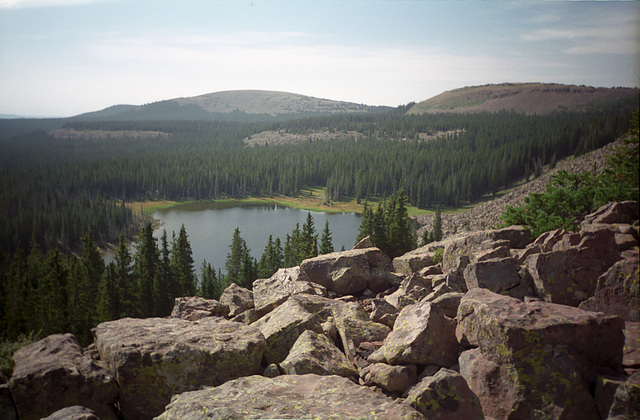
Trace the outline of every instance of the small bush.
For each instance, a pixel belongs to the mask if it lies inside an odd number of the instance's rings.
[[[15,352],[22,347],[33,343],[39,340],[39,333],[30,332],[28,335],[22,334],[14,341],[0,341],[0,370],[7,378],[11,377],[13,371],[14,365],[12,358]]]
[[[434,265],[437,264],[441,263],[443,260],[443,258],[444,248],[438,248],[433,251],[433,256],[432,258]]]

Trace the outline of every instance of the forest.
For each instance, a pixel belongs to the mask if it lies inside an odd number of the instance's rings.
[[[187,233],[183,229],[171,238],[153,239],[151,224],[127,208],[126,202],[162,199],[187,200],[280,195],[295,196],[305,187],[324,187],[328,202],[346,199],[383,200],[376,210],[366,205],[359,237],[371,235],[377,245],[393,258],[418,245],[406,213],[406,205],[435,209],[470,203],[487,194],[493,194],[522,179],[539,175],[544,165],[603,146],[629,131],[631,110],[610,109],[598,112],[526,116],[519,113],[408,115],[398,113],[336,115],[260,123],[172,121],[94,121],[67,123],[67,130],[158,131],[169,135],[153,137],[128,136],[61,138],[42,131],[0,140],[0,297],[0,340],[15,340],[28,333],[74,332],[83,343],[90,342],[90,328],[102,321],[127,316],[168,316],[174,297],[190,294],[216,298],[231,281],[250,288],[254,279],[268,277],[279,268],[298,265],[304,258],[333,251],[328,225],[318,234],[310,216],[302,227],[296,226],[286,238],[270,238],[260,259],[250,255],[239,231],[232,236],[224,276],[204,260],[199,280],[196,276]],[[291,144],[247,147],[243,140],[262,131],[280,131],[305,135],[320,131],[358,133],[352,137]],[[98,248],[118,243],[115,261],[105,266]],[[419,134],[452,133],[426,142]],[[136,246],[132,256],[127,246],[134,239]]]

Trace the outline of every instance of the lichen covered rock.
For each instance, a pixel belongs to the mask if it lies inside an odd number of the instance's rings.
[[[209,317],[193,322],[177,319],[163,319],[159,318],[137,319],[126,318],[100,324],[93,330],[96,344],[102,360],[106,362],[111,374],[116,377],[119,387],[119,400],[122,416],[127,419],[148,419],[161,413],[172,395],[206,386],[215,386],[234,378],[260,373],[265,341],[259,330],[254,327],[216,317]]]
[[[181,297],[175,298],[174,306],[171,313],[171,318],[176,318],[191,321],[196,321],[204,318],[213,316],[220,317],[226,317],[229,313],[229,307],[213,299],[205,299],[201,297],[194,296],[192,297]]]

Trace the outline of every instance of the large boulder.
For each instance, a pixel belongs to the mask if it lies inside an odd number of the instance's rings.
[[[13,400],[10,391],[9,386],[7,382],[2,381],[7,379],[0,373],[0,418],[8,420],[16,420],[18,419]]]
[[[93,331],[96,345],[102,360],[106,362],[111,373],[118,381],[120,394],[119,400],[122,416],[127,419],[148,419],[161,413],[170,400],[172,395],[206,386],[215,386],[238,377],[260,373],[265,341],[263,335],[254,327],[216,317],[208,317],[195,322],[178,319],[162,319],[158,318],[138,319],[127,318],[99,324]]]
[[[292,375],[316,374],[319,375],[336,375],[346,377],[354,380],[358,374],[354,366],[346,357],[330,340],[327,336],[308,330],[301,334],[289,352],[288,357],[279,365],[285,374]]]
[[[485,419],[479,399],[469,388],[464,378],[459,373],[442,367],[435,375],[426,377],[419,383],[411,389],[406,399],[406,403],[418,410],[428,419],[448,420],[466,419],[464,420]]]
[[[613,400],[609,413],[609,419],[616,420],[636,419],[640,418],[640,372],[636,372],[628,378],[626,382],[617,388]]]
[[[396,272],[409,277],[411,274],[416,273],[427,267],[435,265],[435,251],[431,246],[427,245],[408,252],[400,256],[393,259],[393,270]]]
[[[640,284],[638,274],[638,253],[635,251],[635,257],[626,258],[617,262],[606,272],[598,278],[597,285],[594,296],[583,302],[578,306],[582,309],[606,313],[606,314],[619,316],[627,321],[631,321],[636,322],[640,321]]]
[[[9,385],[19,419],[40,419],[68,406],[82,405],[92,409],[103,419],[117,419],[113,408],[117,398],[118,390],[115,379],[105,368],[89,357],[85,356],[76,338],[71,334],[55,334],[20,349],[14,355],[15,367]]]
[[[269,313],[251,325],[256,328],[262,333],[266,341],[264,356],[268,364],[282,362],[287,356],[291,348],[301,334],[307,330],[311,330],[319,334],[323,333],[323,324],[331,314],[331,308],[334,304],[333,300],[314,295],[302,294],[297,294],[292,296],[285,302]]]
[[[347,420],[352,419],[419,420],[424,418],[410,406],[397,403],[391,398],[364,387],[357,385],[348,379],[337,376],[308,375],[287,375],[270,378],[259,376],[246,377],[230,381],[218,387],[180,394],[174,397],[158,420],[180,420],[260,418],[302,418]]]
[[[512,297],[500,295],[485,289],[476,288],[469,291],[462,299],[458,310],[456,335],[460,343],[468,347],[480,347],[483,355],[498,363],[510,363],[521,362],[530,365],[534,371],[539,372],[539,365],[549,352],[553,353],[565,348],[572,358],[576,359],[582,373],[588,379],[594,381],[598,374],[621,374],[622,358],[622,351],[624,344],[624,321],[617,317],[581,310],[577,308],[537,301],[526,303]]]
[[[394,329],[385,339],[381,348],[369,356],[368,360],[373,363],[384,362],[391,364],[412,364],[427,365],[431,364],[443,367],[450,367],[456,363],[458,342],[456,341],[454,324],[431,302],[421,302],[416,304],[408,306],[401,311],[394,325]]]
[[[459,358],[460,372],[473,392],[479,398],[485,417],[493,419],[520,419],[527,418],[582,419],[599,420],[599,416],[596,405],[590,393],[590,389],[581,376],[573,358],[560,346],[548,352],[534,356],[534,361],[497,362],[483,355],[481,349],[474,349],[463,352]]]
[[[260,318],[286,301],[290,296],[303,293],[310,294],[315,294],[314,285],[308,281],[304,275],[300,276],[300,267],[294,267],[290,268],[281,268],[268,279],[259,279],[253,282],[253,291],[256,316]]]
[[[216,316],[217,317],[226,317],[229,313],[229,307],[213,299],[205,299],[201,297],[194,296],[192,297],[181,297],[175,298],[173,309],[170,316],[173,318],[181,319],[191,321],[196,321],[208,317]]]
[[[464,278],[468,289],[479,288],[477,287],[488,289],[497,293],[507,293],[521,284],[521,280],[518,273],[519,267],[516,259],[512,257],[505,258],[500,258],[488,259],[469,264],[464,271]]]
[[[611,203],[603,205],[593,213],[587,215],[581,225],[583,227],[592,224],[630,224],[639,219],[639,205],[638,201],[625,201],[623,202]]]
[[[377,248],[365,248],[324,254],[314,258],[304,260],[300,265],[300,271],[312,282],[320,285],[339,296],[354,294],[361,292],[366,288],[373,277],[380,276],[387,276],[387,272],[391,271],[391,261]]]
[[[253,292],[250,290],[239,286],[235,283],[232,283],[223,291],[219,299],[220,303],[227,306],[229,309],[228,317],[232,318],[246,311],[254,308],[254,303]]]

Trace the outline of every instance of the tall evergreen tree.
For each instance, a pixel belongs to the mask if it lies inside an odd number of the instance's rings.
[[[154,280],[153,291],[155,306],[155,312],[156,316],[168,316],[172,310],[174,298],[179,296],[179,287],[173,272],[171,264],[171,252],[169,248],[167,234],[166,230],[164,230],[161,239],[161,246],[159,252],[159,265]]]
[[[171,261],[173,274],[176,278],[178,286],[178,296],[193,296],[196,292],[196,280],[194,270],[194,263],[191,246],[188,240],[188,236],[184,225],[182,225],[177,238],[174,242],[171,252]]]
[[[218,283],[215,271],[211,264],[204,260],[203,261],[201,271],[201,275],[200,290],[199,295],[206,299],[219,299],[219,298],[223,290],[217,290]]]
[[[82,274],[86,279],[86,292],[87,305],[86,309],[89,315],[90,323],[95,324],[98,320],[97,306],[100,295],[100,283],[105,271],[105,265],[104,260],[100,254],[91,232],[88,232],[83,239],[83,243],[81,260]]]
[[[432,233],[433,231],[433,239],[434,241],[438,241],[442,240],[443,235],[442,228],[442,224],[441,211],[439,206],[436,211],[435,216]]]
[[[115,268],[114,272],[115,278],[115,288],[117,295],[115,309],[116,319],[127,317],[135,317],[139,316],[139,300],[140,293],[134,280],[133,273],[132,258],[130,254],[125,236],[121,233],[120,237],[118,249],[115,256]]]
[[[359,242],[366,237],[373,234],[374,224],[374,214],[371,206],[369,206],[367,201],[365,201],[358,235],[356,239],[356,243]]]
[[[141,316],[146,317],[150,317],[156,315],[156,306],[154,288],[154,282],[159,274],[160,259],[156,241],[153,235],[153,230],[151,222],[147,222],[141,230],[135,256],[134,274],[137,284],[137,288],[140,294],[139,299]]]
[[[241,237],[239,228],[237,226],[233,235],[231,244],[229,245],[230,251],[226,258],[225,267],[227,271],[227,281],[229,284],[234,283],[243,287],[247,287],[245,277],[251,270],[252,268],[248,262],[250,260],[249,253],[246,243]]]
[[[312,258],[318,255],[317,238],[314,222],[310,212],[308,212],[306,221],[302,228],[302,232],[300,237],[299,252],[299,257],[300,261],[308,258]]]
[[[332,236],[329,227],[329,223],[326,219],[321,239],[319,253],[322,254],[326,254],[334,252],[334,249],[332,240]]]

